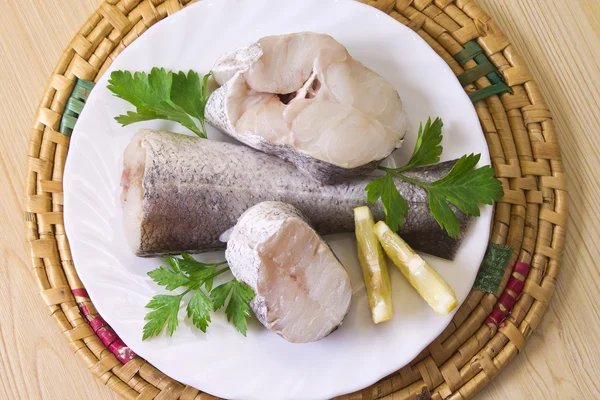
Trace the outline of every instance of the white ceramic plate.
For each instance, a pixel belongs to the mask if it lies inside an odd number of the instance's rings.
[[[183,323],[172,338],[164,336],[145,342],[141,340],[147,301],[162,291],[145,274],[161,264],[161,260],[136,258],[127,247],[122,229],[119,197],[122,153],[133,134],[142,126],[186,133],[181,127],[167,122],[153,122],[122,128],[112,118],[131,109],[126,103],[112,96],[105,86],[111,70],[149,70],[155,66],[206,73],[221,54],[267,35],[304,31],[329,33],[347,47],[352,55],[393,83],[403,98],[410,120],[409,136],[398,155],[400,160],[407,158],[414,146],[418,123],[430,116],[441,116],[445,124],[444,159],[457,158],[468,152],[482,153],[482,165],[490,162],[487,146],[474,108],[450,69],[420,37],[390,17],[374,9],[352,1],[316,0],[204,0],[155,25],[125,50],[115,61],[93,91],[73,133],[64,179],[65,203],[65,222],[76,268],[98,311],[132,349],[170,377],[217,396],[235,399],[323,399],[364,388],[407,364],[444,330],[453,316],[437,317],[395,269],[391,268],[395,313],[393,321],[376,326],[372,324],[352,234],[327,238],[350,274],[354,292],[351,310],[341,328],[322,341],[304,345],[290,344],[253,321],[245,339],[217,313],[206,335]],[[451,285],[462,302],[470,291],[488,242],[492,208],[487,206],[470,230],[454,262],[429,258],[430,262]],[[223,253],[204,255],[204,259],[223,260]],[[211,138],[223,140],[221,135],[211,130]]]

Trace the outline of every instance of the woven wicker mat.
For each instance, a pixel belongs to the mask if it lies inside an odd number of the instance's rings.
[[[497,176],[503,182],[506,195],[496,206],[491,242],[512,247],[514,251],[498,293],[490,294],[474,289],[444,333],[407,366],[376,384],[357,393],[341,397],[346,400],[395,399],[463,399],[471,397],[499,373],[522,349],[546,310],[554,290],[565,240],[567,213],[566,182],[554,124],[539,89],[522,59],[494,21],[471,0],[363,0],[414,30],[429,43],[454,71],[474,102],[489,146]],[[77,33],[62,56],[50,80],[37,113],[29,144],[25,225],[35,277],[45,303],[72,350],[98,379],[126,399],[214,399],[209,395],[174,381],[131,352],[97,314],[75,270],[63,224],[62,176],[69,145],[70,131],[90,88],[120,52],[156,22],[182,9],[190,0],[106,0]]]

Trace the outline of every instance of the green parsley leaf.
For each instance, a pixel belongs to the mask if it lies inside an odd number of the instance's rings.
[[[439,162],[443,149],[441,143],[443,138],[442,133],[443,123],[440,118],[436,118],[432,124],[431,118],[429,118],[424,128],[422,123],[420,124],[416,146],[408,163],[403,167],[397,169],[397,172],[405,171],[417,167],[431,165]]]
[[[405,199],[399,192],[395,184],[394,179],[390,174],[386,174],[384,177],[376,179],[370,182],[366,189],[368,202],[373,203],[381,199],[386,216],[386,222],[392,231],[397,231],[404,224],[406,216],[408,212],[409,206]]]
[[[189,71],[186,77],[185,73],[180,71],[179,73],[172,73],[172,83],[171,100],[188,114],[199,119],[203,113],[202,108],[201,84],[199,74],[193,71]]]
[[[129,102],[137,108],[141,108],[145,105],[156,101],[155,99],[157,96],[152,88],[147,74],[142,72],[136,72],[133,74],[128,71],[113,71],[108,83],[108,89],[118,97]],[[165,98],[159,98],[159,101],[166,100]]]
[[[490,205],[501,198],[504,194],[501,182],[494,178],[495,172],[489,165],[474,170],[481,156],[472,154],[461,157],[448,175],[440,180],[425,186],[428,193],[430,208],[436,220],[442,228],[446,229],[451,237],[458,237],[460,229],[459,221],[447,203],[452,204],[465,214],[479,216],[480,214],[479,204],[486,204]]]
[[[250,315],[250,310],[248,303],[254,296],[252,289],[234,279],[213,290],[214,279],[218,276],[229,271],[229,267],[216,270],[227,262],[213,263],[203,263],[183,252],[180,257],[164,257],[163,260],[169,265],[160,267],[148,273],[155,282],[169,290],[174,290],[184,286],[188,289],[177,296],[158,295],[146,307],[155,310],[148,313],[146,317],[147,322],[144,328],[143,340],[159,335],[166,325],[168,333],[172,335],[178,325],[178,313],[181,301],[189,293],[193,293],[187,305],[187,316],[195,326],[205,333],[211,321],[210,313],[223,307],[229,297],[229,302],[225,310],[229,321],[242,333],[246,335],[247,319]],[[209,296],[203,291],[203,286]]]
[[[199,287],[203,285],[209,293],[212,289],[214,280],[216,276],[229,270],[227,267],[217,273],[217,268],[227,263],[226,262],[216,263],[203,263],[196,260],[191,256],[185,253],[182,253],[182,258],[178,259],[178,264],[181,269],[190,276],[191,281],[196,283]]]
[[[196,288],[200,288],[203,284],[208,292],[212,290],[213,281],[216,273],[216,266],[209,266],[194,271],[189,273],[189,276],[192,283],[190,287]],[[225,270],[220,272],[227,271]]]
[[[207,277],[206,277],[204,281],[204,285],[205,289],[209,292],[213,290],[214,279],[216,275],[216,265],[215,267],[211,267],[211,274]],[[227,270],[225,270],[220,271],[223,272]]]
[[[226,307],[226,313],[228,321],[232,322],[236,329],[245,336],[247,331],[247,318],[251,316],[250,308],[248,303],[255,297],[254,291],[244,283],[234,280],[217,287],[211,292],[211,296],[215,310],[217,310],[223,307],[227,298],[230,294],[229,302]]]
[[[180,258],[176,258],[178,264],[182,270],[189,273],[209,267],[213,267],[214,266],[218,267],[226,264],[226,262],[208,263],[201,262],[195,259],[190,255],[186,253],[182,253]]]
[[[448,175],[440,180],[428,185],[427,190],[429,194],[434,193],[442,196],[449,202],[454,205],[465,214],[479,216],[480,212],[478,204],[486,204],[491,205],[496,200],[500,199],[504,194],[501,182],[494,178],[495,172],[491,167],[485,166],[474,170],[481,156],[472,154],[461,157],[455,165]]]
[[[378,201],[382,197],[386,180],[387,175],[384,177],[374,179],[369,183],[365,189],[367,192],[367,201],[370,203],[374,203]]]
[[[182,72],[177,73],[169,72],[162,68],[153,68],[149,74],[142,72],[136,72],[132,75],[129,71],[115,71],[111,73],[108,89],[118,97],[129,102],[136,107],[136,111],[130,111],[115,118],[118,122],[124,126],[139,122],[158,119],[174,121],[179,123],[201,137],[207,138],[204,122],[204,111],[207,100],[206,87],[201,87],[199,75],[191,70],[187,75]],[[198,128],[192,117],[199,119],[203,129]],[[204,82],[209,81],[206,76]]]
[[[442,228],[446,230],[450,236],[456,238],[460,233],[460,224],[450,205],[453,205],[467,215],[480,216],[479,204],[492,204],[500,199],[504,194],[501,182],[495,178],[495,170],[488,166],[475,169],[482,156],[473,154],[464,156],[456,162],[453,168],[447,176],[433,183],[424,182],[413,179],[403,174],[404,171],[414,168],[433,164],[439,162],[443,148],[441,147],[443,122],[437,117],[433,123],[429,118],[424,128],[421,124],[415,149],[411,158],[405,166],[394,169],[379,167],[386,172],[386,176],[372,180],[366,188],[368,202],[372,203],[381,199],[386,215],[386,221],[392,230],[396,230],[403,225],[408,211],[408,205],[406,201],[398,191],[394,182],[394,177],[416,185],[426,190],[428,194],[428,200],[431,213]]]
[[[159,335],[165,327],[166,324],[167,328],[167,333],[172,336],[178,325],[178,316],[180,304],[183,297],[183,295],[174,296],[162,295],[157,295],[150,301],[146,307],[154,310],[146,315],[145,320],[148,321],[143,328],[143,336],[142,341]]]
[[[181,266],[180,262],[183,261],[183,260],[176,257],[166,256],[167,257],[163,257],[163,261],[167,263],[174,270],[172,271],[181,272]]]
[[[211,321],[210,312],[215,311],[212,303],[206,294],[200,290],[196,290],[196,291],[189,301],[187,308],[187,316],[191,319],[193,324],[203,332],[206,333],[207,327]]]
[[[210,294],[213,304],[215,311],[217,311],[224,306],[233,286],[233,281],[231,281],[218,286],[213,289]]]
[[[203,131],[206,132],[205,117],[205,109],[208,102],[209,97],[208,94],[208,81],[210,77],[212,74],[212,72],[210,72],[204,76],[203,81],[202,90],[200,114],[198,118],[199,118],[202,128]]]
[[[441,196],[435,193],[430,192],[428,195],[429,206],[432,214],[440,226],[447,231],[450,236],[454,238],[457,238],[460,232],[460,223],[457,217],[449,206],[445,199]]]
[[[162,115],[158,114],[151,110],[142,108],[138,108],[136,112],[129,111],[125,114],[115,117],[116,121],[123,126],[132,125],[130,124],[152,120],[163,119]]]
[[[201,262],[200,262],[195,259],[190,255],[186,253],[182,253],[180,258],[174,258],[177,262],[180,268],[187,273],[195,272],[195,271],[204,269],[209,265]]]
[[[246,336],[247,324],[247,318],[251,316],[251,311],[248,303],[255,297],[254,291],[244,283],[236,280],[235,279],[230,300],[226,308],[226,313],[228,321],[232,320],[234,325],[239,332]]]
[[[184,286],[188,286],[191,282],[189,278],[185,275],[179,271],[175,271],[171,269],[164,267],[159,267],[159,268],[149,272],[148,275],[151,279],[159,285],[164,286],[167,290],[171,291]]]

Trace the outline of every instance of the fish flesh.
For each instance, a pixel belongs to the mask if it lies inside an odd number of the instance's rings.
[[[279,334],[291,343],[307,343],[322,339],[339,327],[350,308],[352,290],[348,274],[329,246],[314,230],[305,216],[291,205],[279,202],[262,202],[252,207],[241,216],[232,231],[225,255],[232,272],[237,279],[249,285],[256,294],[250,305],[258,320],[269,330]]]
[[[329,246],[314,230],[305,216],[291,205],[279,202],[262,202],[252,207],[241,216],[232,231],[225,255],[232,272],[237,279],[249,285],[256,294],[250,305],[258,320],[269,330],[279,334],[288,341],[294,343],[306,343],[321,340],[339,327],[350,308],[352,290],[348,274]]]
[[[212,70],[214,78],[221,87],[211,95],[205,110],[206,120],[216,128],[251,147],[290,161],[307,174],[324,183],[332,183],[362,175],[372,171],[395,150],[400,147],[407,130],[407,117],[401,100],[395,88],[383,78],[353,58],[346,48],[329,35],[306,32],[262,38],[253,45],[236,50],[218,60]]]
[[[219,240],[221,234],[234,226],[241,215],[252,206],[265,201],[279,201],[291,204],[306,216],[320,235],[354,232],[353,209],[366,204],[365,189],[371,178],[362,177],[332,185],[324,185],[304,175],[290,163],[244,146],[161,131],[141,130],[133,138],[124,153],[124,166],[121,180],[123,217],[125,234],[134,252],[140,256],[154,256],[164,254],[176,254],[183,251],[194,253],[225,248],[225,244]],[[400,234],[414,249],[452,260],[463,238],[451,239],[434,219],[429,210],[427,195],[423,189],[398,180],[396,185],[408,202],[410,210]],[[437,180],[448,174],[455,162],[449,162],[406,172],[408,176],[430,182]],[[376,220],[385,219],[383,207],[379,203],[369,205]],[[463,233],[470,218],[457,211]]]

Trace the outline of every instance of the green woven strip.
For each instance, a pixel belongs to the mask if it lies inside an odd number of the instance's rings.
[[[502,94],[511,91],[509,86],[502,82],[502,83],[487,87],[467,94],[473,103],[480,101],[492,96]]]
[[[459,81],[463,87],[468,85],[487,75],[497,71],[496,67],[486,58],[486,61],[477,65],[477,66],[471,69],[467,70],[457,77]]]
[[[493,95],[497,95],[511,91],[510,87],[505,83],[501,75],[497,71],[497,69],[489,60],[484,53],[482,48],[475,41],[471,41],[464,44],[464,49],[453,57],[462,65],[471,60],[475,61],[477,66],[471,69],[467,70],[458,77],[460,83],[464,87],[475,82],[479,79],[485,76],[489,79],[492,86],[484,88],[468,94],[473,103],[483,100]]]
[[[77,122],[77,115],[64,114],[61,123],[60,132],[68,136],[71,134],[76,122]]]
[[[500,286],[513,251],[512,247],[504,245],[495,244],[490,242],[487,252],[473,287],[489,293],[497,293]]]
[[[66,110],[67,110],[74,113],[78,115],[80,115],[83,109],[84,103],[85,105],[84,101],[78,99],[73,97],[70,97],[68,101],[66,106]]]
[[[474,41],[469,41],[464,46],[464,50],[461,51],[454,56],[457,62],[463,65],[470,60],[483,53],[482,48]]]
[[[504,83],[504,81],[500,74],[498,72],[495,72],[488,74],[487,77],[491,84],[494,85],[502,83]],[[506,85],[509,89],[508,85]]]
[[[68,100],[64,111],[59,130],[63,134],[67,136],[71,135],[78,118],[82,111],[85,103],[88,98],[91,91],[94,86],[93,82],[78,79]]]
[[[84,80],[78,80],[75,87],[74,86],[73,92],[71,97],[73,97],[86,101],[89,96],[89,95],[95,84],[92,82]]]
[[[502,77],[499,72],[495,71],[487,75],[488,79],[492,85],[492,86],[481,89],[475,92],[469,93],[469,96],[472,102],[475,103],[491,96],[496,95],[502,94],[508,92],[512,92],[512,90],[504,81]],[[490,62],[485,58],[486,62]],[[480,57],[485,57],[483,55]],[[480,56],[477,56],[476,58],[476,59]]]

